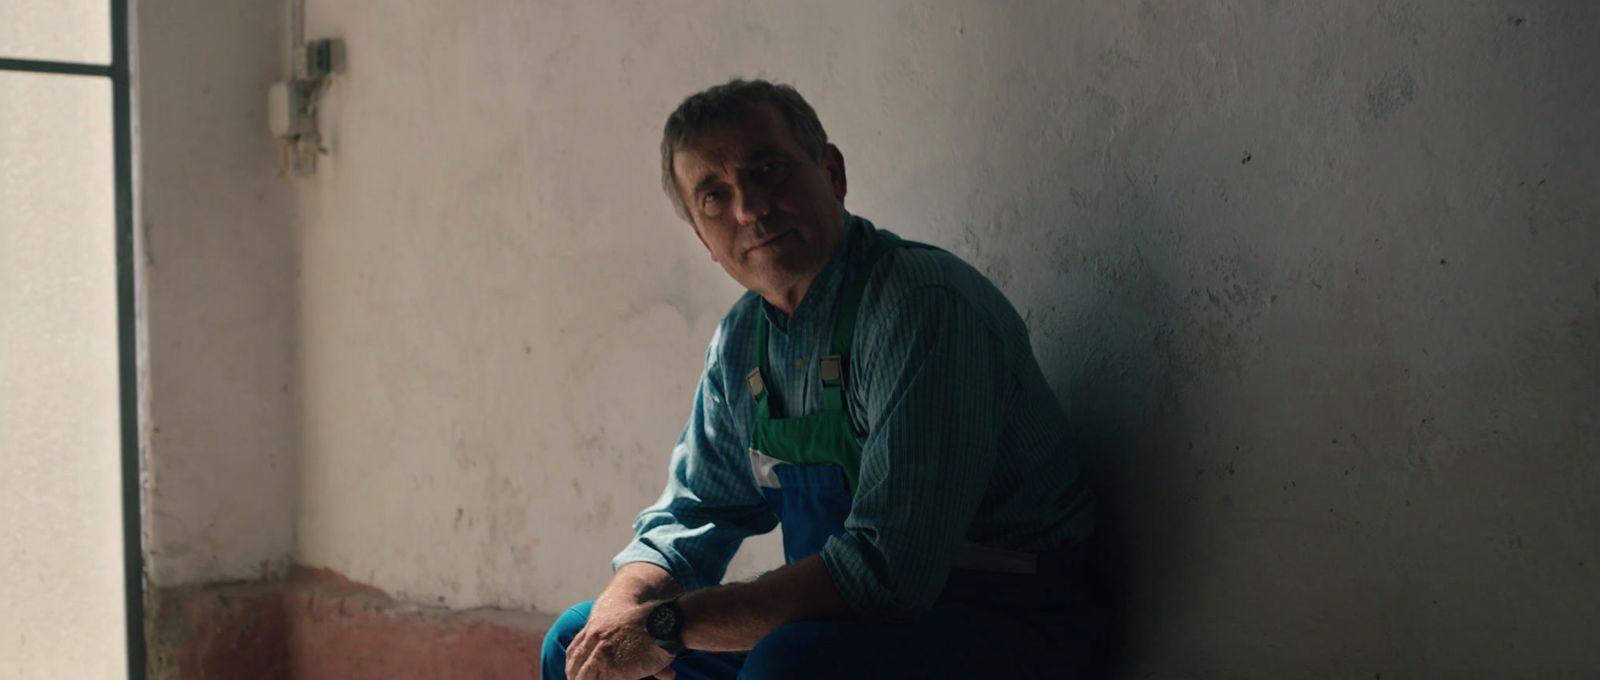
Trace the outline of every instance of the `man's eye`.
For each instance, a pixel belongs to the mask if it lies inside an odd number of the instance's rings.
[[[775,185],[781,182],[786,178],[788,166],[780,161],[773,161],[757,165],[752,171],[753,179],[768,185]]]
[[[703,213],[709,216],[717,216],[722,210],[726,197],[725,192],[721,191],[712,191],[702,195],[701,200]]]

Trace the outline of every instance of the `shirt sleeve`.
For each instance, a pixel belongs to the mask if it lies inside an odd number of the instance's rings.
[[[831,537],[820,556],[844,599],[861,615],[870,619],[903,619],[930,609],[944,586],[956,547],[964,537],[986,491],[1009,403],[1017,397],[1016,383],[1003,356],[1001,343],[969,301],[940,286],[923,286],[910,290],[896,303],[885,308],[885,331],[871,335],[882,340],[857,349],[861,359],[862,419],[867,428],[857,492],[843,534]]]
[[[668,570],[685,590],[694,590],[719,584],[734,553],[745,538],[771,531],[779,521],[765,501],[750,472],[746,447],[738,438],[718,374],[716,359],[723,335],[720,329],[707,353],[706,368],[699,381],[690,416],[671,454],[667,484],[659,499],[639,514],[634,523],[635,537],[613,560],[613,570],[631,562],[649,562]]]

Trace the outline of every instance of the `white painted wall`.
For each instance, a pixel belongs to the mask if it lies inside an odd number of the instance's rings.
[[[125,651],[122,564],[117,328],[115,280],[111,91],[109,79],[0,71],[0,575],[0,678],[123,678]]]
[[[660,491],[667,451],[681,426],[706,342],[738,289],[701,254],[686,225],[676,224],[655,187],[653,151],[666,91],[685,90],[702,77],[684,72],[671,87],[594,77],[590,60],[615,61],[636,35],[607,27],[621,16],[600,6],[508,3],[453,9],[431,4],[310,3],[309,36],[337,35],[345,39],[350,64],[328,92],[324,133],[333,154],[301,189],[300,365],[304,421],[299,534],[302,559],[415,599],[458,606],[557,607],[603,584],[609,557],[627,540],[630,517]]]
[[[295,469],[298,430],[292,374],[296,272],[289,181],[275,176],[279,158],[267,130],[265,99],[269,85],[287,75],[286,7],[275,1],[142,0],[135,3],[135,84],[138,127],[139,215],[146,301],[147,339],[146,565],[152,584],[158,587],[266,577],[282,573],[293,553]]]
[[[1127,559],[1132,677],[1572,677],[1600,670],[1592,633],[1600,622],[1600,231],[1596,10],[1576,1],[1319,3],[1214,0],[1204,3],[375,2],[311,2],[309,33],[344,38],[350,65],[328,93],[323,126],[333,153],[314,178],[297,182],[299,461],[298,557],[418,601],[553,610],[598,591],[634,512],[655,496],[710,333],[736,292],[657,192],[655,145],[662,119],[684,94],[738,74],[790,81],[811,99],[846,156],[853,182],[848,207],[893,230],[952,248],[988,272],[1030,320],[1038,354],[1081,431]],[[773,559],[744,556],[741,574]]]

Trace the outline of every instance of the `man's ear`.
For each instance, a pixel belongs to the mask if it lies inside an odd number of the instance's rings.
[[[836,145],[829,143],[825,149],[822,160],[824,167],[828,173],[830,181],[836,200],[843,202],[847,192],[847,179],[845,163],[841,152]]]

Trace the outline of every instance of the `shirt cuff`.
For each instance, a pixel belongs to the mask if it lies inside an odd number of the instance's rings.
[[[693,575],[693,571],[682,558],[671,551],[658,549],[640,538],[636,538],[612,559],[613,573],[627,563],[643,562],[653,564],[667,571],[685,592],[696,590],[702,587]]]

